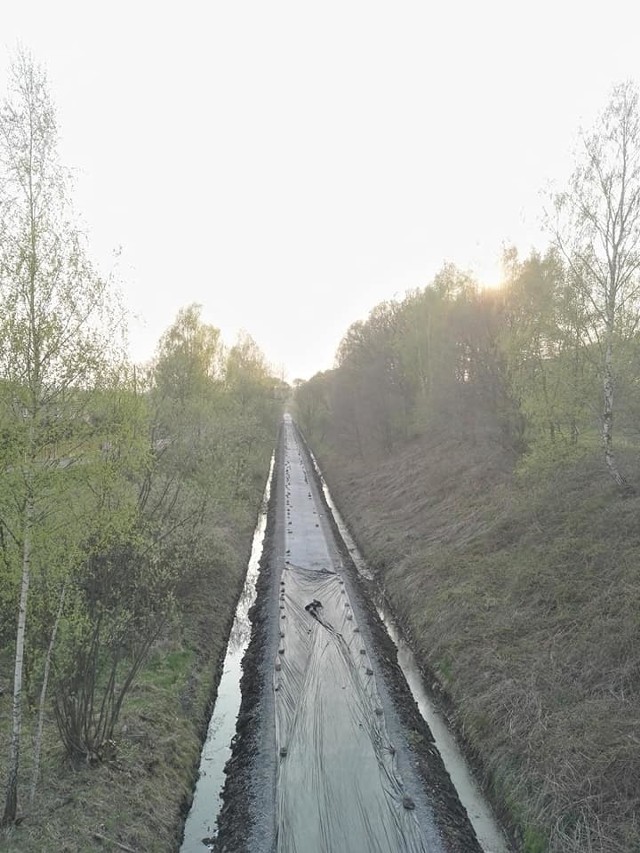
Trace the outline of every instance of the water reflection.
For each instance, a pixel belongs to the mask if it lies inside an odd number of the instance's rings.
[[[251,635],[251,625],[248,614],[257,594],[255,590],[267,521],[267,511],[274,466],[274,456],[272,458],[261,509],[254,535],[244,586],[239,599],[233,624],[231,630],[216,700],[201,758],[199,776],[192,805],[185,825],[181,853],[201,853],[212,846],[211,842],[216,832],[216,822],[221,802],[220,798],[225,780],[224,768],[231,753],[231,741],[235,734],[237,718],[241,701],[240,680],[242,672],[241,665]]]
[[[250,637],[251,629],[251,623],[248,616],[249,611],[255,599],[255,585],[258,575],[258,568],[250,562],[245,582],[238,603],[235,618],[230,633],[228,645],[228,651],[233,653],[244,650]],[[260,551],[257,556],[257,562],[259,563],[261,553],[264,530],[261,530],[260,543],[259,541]]]

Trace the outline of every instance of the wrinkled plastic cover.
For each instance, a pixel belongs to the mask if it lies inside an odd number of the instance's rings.
[[[277,779],[277,850],[281,853],[330,853],[392,853],[430,850],[407,795],[396,765],[395,750],[387,735],[383,709],[371,665],[340,572],[331,557],[323,529],[322,507],[316,505],[291,421],[285,421],[285,564],[280,583],[280,640],[273,673],[278,764]]]

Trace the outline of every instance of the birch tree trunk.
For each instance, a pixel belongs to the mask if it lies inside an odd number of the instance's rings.
[[[16,637],[16,643],[12,713],[12,725],[7,787],[4,811],[1,824],[5,826],[14,823],[17,815],[19,767],[20,763],[20,741],[22,722],[22,690],[24,651],[28,597],[31,565],[31,541],[33,521],[33,496],[28,494],[24,514],[24,529],[21,589]]]
[[[613,424],[614,402],[613,355],[612,342],[609,338],[605,343],[603,381],[603,401],[602,440],[607,468],[618,486],[625,487],[627,482],[618,469],[613,448]]]
[[[62,589],[58,608],[47,651],[39,702],[37,730],[34,745],[33,767],[29,801],[30,807],[34,803],[39,775],[45,709],[52,655],[61,618],[63,613],[66,588],[66,583]]]

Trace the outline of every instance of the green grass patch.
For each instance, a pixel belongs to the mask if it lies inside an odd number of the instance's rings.
[[[183,683],[194,662],[195,652],[190,649],[179,648],[164,654],[156,651],[141,675],[140,683],[162,690],[169,690]]]

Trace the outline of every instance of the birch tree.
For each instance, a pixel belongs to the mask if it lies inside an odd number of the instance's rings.
[[[555,196],[555,216],[553,227],[556,242],[572,272],[578,298],[583,304],[582,344],[596,354],[603,395],[601,438],[607,467],[618,486],[626,486],[625,479],[618,466],[614,452],[614,407],[618,345],[635,334],[639,318],[638,307],[640,292],[640,121],[637,86],[630,81],[614,88],[610,101],[591,131],[582,134],[579,160],[566,191]]]
[[[107,315],[107,284],[97,276],[88,259],[81,231],[74,226],[69,197],[69,182],[59,162],[57,122],[44,71],[23,52],[12,63],[8,94],[0,108],[0,356],[2,423],[12,425],[12,451],[5,457],[4,484],[13,504],[11,513],[6,502],[0,507],[3,530],[12,541],[17,558],[18,594],[11,737],[5,805],[1,824],[13,823],[17,815],[25,644],[31,574],[38,561],[36,532],[44,519],[61,510],[64,503],[60,490],[64,472],[86,445],[91,424],[85,412],[91,389],[100,383],[113,333],[103,325]]]

